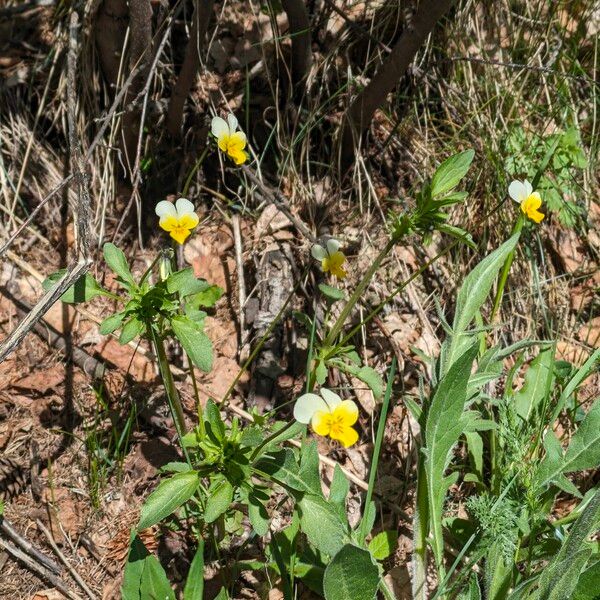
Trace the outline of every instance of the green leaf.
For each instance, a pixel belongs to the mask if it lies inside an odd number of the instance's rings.
[[[229,600],[229,596],[225,587],[222,587],[218,594],[215,598],[214,600]]]
[[[514,395],[514,403],[517,414],[527,423],[537,407],[544,398],[548,388],[548,378],[552,376],[552,371],[554,363],[554,358],[552,350],[547,350],[540,353],[531,363],[525,374],[524,382],[521,388]]]
[[[321,479],[320,474],[320,465],[316,439],[309,441],[305,441],[301,448],[299,477],[302,478],[312,493],[322,497]]]
[[[393,530],[389,530],[381,532],[374,537],[369,544],[368,548],[374,558],[378,560],[383,560],[390,556],[395,550],[398,539],[398,532]]]
[[[204,518],[207,523],[211,523],[224,514],[229,507],[233,499],[234,489],[230,482],[226,479],[214,481],[211,485],[208,492],[208,497],[205,508]]]
[[[112,243],[109,242],[104,244],[103,249],[104,257],[107,264],[120,279],[122,283],[126,284],[126,287],[137,287],[129,268],[127,260],[124,253],[116,246]]]
[[[485,301],[497,276],[507,257],[515,248],[520,234],[516,233],[498,248],[483,259],[466,277],[458,294],[451,336],[444,342],[443,355],[442,374],[447,372],[452,364],[465,350],[471,343],[471,335],[466,334],[466,330]]]
[[[197,550],[190,566],[183,594],[183,600],[203,600],[204,586],[204,540],[200,538]]]
[[[127,344],[138,336],[143,334],[145,331],[145,326],[144,322],[139,320],[135,317],[133,317],[123,325],[121,333],[119,337],[119,343],[123,345]]]
[[[105,289],[101,287],[95,279],[88,272],[81,277],[70,287],[66,290],[60,298],[61,301],[67,303],[77,303],[86,302],[97,296],[104,295],[111,295]],[[43,281],[42,286],[46,292],[52,289],[64,276],[68,269],[62,269],[50,275],[50,276]]]
[[[169,293],[179,293],[181,297],[183,297],[200,292],[205,291],[210,285],[204,280],[196,278],[192,267],[187,268],[173,273],[166,279],[166,286]]]
[[[347,544],[336,554],[326,569],[323,581],[325,600],[374,600],[376,595],[379,582],[379,569],[373,561],[369,552],[351,544]]]
[[[199,475],[195,470],[179,473],[168,479],[162,481],[154,491],[149,496],[142,507],[140,519],[137,529],[142,530],[152,526],[171,514],[191,498],[195,492],[199,484]]]
[[[122,600],[140,600],[140,590],[142,577],[145,566],[145,560],[150,554],[139,537],[135,536],[132,540],[130,546],[127,563],[125,567],[121,590]]]
[[[600,465],[600,401],[597,400],[583,420],[572,438],[564,457],[557,456],[555,451],[550,453],[546,441],[555,437],[550,430],[544,438],[547,454],[540,466],[535,478],[538,488],[542,488],[558,479],[561,474],[595,468]]]
[[[175,335],[188,355],[193,364],[205,372],[210,372],[213,361],[213,356],[212,343],[208,337],[197,323],[184,316],[176,316],[171,319],[171,325]]]
[[[112,315],[103,320],[99,327],[99,331],[101,335],[108,335],[118,329],[122,324],[125,317],[125,312],[120,312]]]
[[[343,522],[334,506],[325,501],[322,497],[307,493],[303,495],[297,504],[299,510],[301,530],[305,533],[309,541],[321,552],[333,556],[341,549],[348,537],[348,524]]]
[[[176,600],[175,595],[164,570],[157,558],[152,554],[145,559],[145,565],[140,584],[140,600]]]
[[[256,533],[260,536],[265,536],[269,530],[269,515],[263,502],[256,492],[253,490],[248,495],[248,515],[251,524]]]
[[[448,372],[441,380],[436,389],[426,415],[425,428],[425,468],[430,518],[434,533],[433,546],[434,554],[438,563],[442,560],[443,546],[441,520],[444,499],[450,479],[443,476],[452,458],[452,451],[460,436],[464,432],[466,421],[463,417],[468,383],[472,365],[478,350],[478,344],[474,344],[451,365]]]
[[[347,496],[348,496],[350,483],[344,474],[339,464],[336,463],[335,466],[329,494],[329,502],[340,507],[345,515],[345,505]]]
[[[373,393],[374,397],[378,400],[383,396],[384,384],[382,377],[371,367],[365,366],[358,367],[353,364],[350,364],[339,359],[330,359],[328,363],[349,374],[354,376],[367,385]]]
[[[215,441],[219,443],[223,441],[225,436],[225,426],[218,408],[213,400],[209,399],[206,404],[204,412],[204,417],[207,427],[213,435],[215,439]]]
[[[563,600],[570,597],[576,586],[580,574],[591,554],[593,548],[585,542],[589,536],[596,531],[600,514],[600,490],[598,490],[586,506],[577,520],[572,526],[570,531],[560,550],[543,570],[540,580],[538,598],[546,600]]]
[[[192,305],[196,309],[200,307],[210,308],[214,306],[224,293],[223,289],[216,285],[209,285],[204,290],[193,295],[187,298],[187,302]]]
[[[434,197],[450,192],[462,179],[468,171],[474,157],[474,151],[470,149],[457,154],[445,160],[438,168],[433,176],[431,183],[431,196]]]
[[[304,478],[299,475],[299,467],[296,461],[294,453],[291,449],[286,448],[280,451],[272,453],[261,457],[255,465],[255,469],[270,476],[277,481],[290,489],[308,493],[312,493],[312,487],[305,482]]]
[[[343,290],[333,287],[323,283],[320,283],[318,286],[322,294],[330,301],[335,302],[344,299],[344,294]]]
[[[573,594],[571,600],[598,600],[599,596],[598,582],[600,582],[600,561],[597,561],[586,569],[580,576]]]

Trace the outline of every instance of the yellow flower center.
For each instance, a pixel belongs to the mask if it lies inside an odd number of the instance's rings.
[[[233,159],[236,164],[243,164],[247,159],[247,155],[244,149],[246,145],[245,137],[239,132],[236,132],[230,135],[225,134],[218,138],[218,145],[220,149]]]
[[[539,210],[542,204],[541,198],[538,192],[533,192],[524,200],[522,202],[520,206],[523,213],[530,219],[537,223],[539,223],[543,220],[545,215],[541,212]]]
[[[326,257],[322,261],[322,268],[323,272],[330,272],[332,275],[341,279],[345,278],[347,274],[342,266],[345,262],[346,258],[342,251],[338,251]]]
[[[177,217],[170,215],[162,219],[159,224],[162,229],[168,232],[173,239],[180,244],[183,244],[187,238],[198,223],[198,219],[197,215],[186,214],[180,217]]]
[[[358,413],[356,406],[352,401],[346,401],[335,407],[333,411],[328,412],[319,410],[312,416],[311,423],[313,429],[318,435],[327,436],[342,443],[343,447],[348,447],[354,444],[358,439],[358,432],[351,426],[357,421]]]

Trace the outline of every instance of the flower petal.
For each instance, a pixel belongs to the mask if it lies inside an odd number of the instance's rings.
[[[219,139],[224,136],[229,135],[229,128],[228,124],[225,120],[217,116],[212,118],[211,125],[211,131],[212,135]]]
[[[199,218],[196,213],[188,213],[179,218],[178,226],[181,228],[191,230],[197,226],[199,222]]]
[[[539,192],[532,192],[528,197],[528,203],[529,207],[534,209],[537,210],[542,204],[542,200],[540,195]]]
[[[231,113],[230,112],[227,116],[227,123],[229,128],[229,132],[231,136],[234,132],[236,132],[238,125],[238,121],[236,117]]]
[[[238,149],[230,147],[228,151],[229,156],[233,159],[236,165],[242,164],[246,161],[248,157],[247,153],[243,150]]]
[[[180,218],[184,215],[188,214],[195,213],[195,208],[192,202],[184,198],[179,198],[175,204],[177,211],[177,213]]]
[[[340,396],[334,392],[326,388],[322,387],[320,391],[321,395],[327,406],[329,411],[332,412],[336,407],[342,403]]]
[[[238,131],[230,135],[230,139],[229,143],[230,147],[237,148],[241,150],[245,148],[247,141],[245,133]]]
[[[351,400],[344,400],[336,407],[333,413],[333,417],[338,417],[343,425],[348,426],[352,426],[358,419],[359,412],[357,406],[355,402]]]
[[[327,252],[325,248],[318,244],[316,244],[312,246],[311,251],[311,255],[317,260],[321,261],[327,257]]]
[[[190,230],[181,228],[178,227],[170,232],[170,236],[178,243],[182,245],[190,234]]]
[[[330,255],[332,255],[338,251],[341,246],[341,244],[337,239],[331,238],[327,241],[326,247],[329,254]]]
[[[311,419],[311,426],[313,431],[319,435],[324,436],[330,435],[331,429],[331,414],[326,411],[317,410],[314,414]]]
[[[526,179],[523,182],[523,184],[525,188],[525,193],[526,197],[528,197],[532,194],[533,190],[532,184]]]
[[[332,439],[336,439],[341,442],[344,447],[347,448],[353,445],[358,441],[359,437],[358,433],[354,428],[350,427],[344,427],[335,437],[331,435]]]
[[[299,397],[296,401],[293,411],[294,418],[299,422],[306,424],[310,423],[313,416],[317,411],[329,412],[328,406],[322,398],[316,394],[308,393]]]
[[[168,201],[164,200],[157,203],[155,209],[155,214],[160,217],[172,216],[177,217],[177,210],[174,204]]]
[[[172,215],[165,215],[160,218],[159,222],[159,226],[164,230],[170,232],[178,227],[178,220],[176,216]]]
[[[513,180],[509,186],[508,191],[510,197],[515,201],[520,203],[528,197],[527,189],[524,182],[517,180]]]

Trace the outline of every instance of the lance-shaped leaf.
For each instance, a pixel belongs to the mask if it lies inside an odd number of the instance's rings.
[[[452,329],[452,333],[444,344],[443,349],[443,358],[441,366],[442,375],[447,372],[455,360],[462,355],[471,342],[471,336],[466,331],[476,314],[484,303],[501,268],[509,253],[513,251],[519,238],[519,232],[510,238],[498,248],[483,259],[466,277],[458,294]]]
[[[452,457],[452,450],[466,427],[467,422],[463,415],[467,394],[467,387],[473,362],[477,353],[477,345],[473,344],[454,363],[439,383],[427,412],[425,424],[425,468],[430,521],[433,532],[433,550],[437,561],[441,561],[443,549],[441,518],[443,503],[447,488],[452,478],[444,478],[444,473]]]

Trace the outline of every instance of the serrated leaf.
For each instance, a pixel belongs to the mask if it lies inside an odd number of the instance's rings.
[[[321,497],[306,492],[300,499],[297,504],[300,514],[300,523],[301,529],[306,535],[309,541],[321,552],[333,556],[341,549],[348,537],[348,524],[343,522],[335,508]]]
[[[597,400],[579,426],[573,437],[563,457],[558,458],[547,451],[547,455],[542,463],[536,476],[537,487],[542,488],[558,479],[561,474],[595,468],[600,465],[600,401]],[[553,437],[553,433],[549,431],[544,440]]]
[[[87,273],[81,277],[61,295],[60,300],[66,303],[77,303],[86,302],[97,296],[110,294],[106,290],[99,285],[92,275]],[[50,275],[50,276],[43,281],[42,286],[45,292],[50,290],[63,278],[68,269],[62,269]]]
[[[210,486],[205,508],[204,518],[207,523],[211,523],[224,514],[229,507],[233,499],[234,489],[230,482],[223,478],[222,480],[215,482]]]
[[[152,526],[171,514],[191,498],[195,492],[199,484],[199,475],[195,470],[179,473],[168,479],[162,481],[154,491],[149,496],[142,507],[140,518],[137,529],[142,530]]]
[[[542,572],[538,595],[540,599],[559,600],[570,598],[572,593],[576,586],[581,572],[590,556],[592,549],[590,545],[586,543],[587,537],[597,529],[598,519],[600,515],[600,490],[597,490],[577,520],[572,526],[570,531],[561,548]]]
[[[176,316],[171,319],[171,326],[175,335],[188,355],[193,364],[205,372],[210,372],[213,361],[213,351],[211,342],[198,323],[191,320],[185,316]]]
[[[383,560],[390,556],[395,550],[398,539],[398,532],[393,530],[389,530],[381,532],[374,537],[369,544],[368,548],[374,558],[378,560]]]
[[[474,151],[469,149],[448,158],[439,166],[432,178],[431,185],[431,196],[434,197],[448,193],[461,181],[468,171],[474,157]]]
[[[136,285],[128,265],[128,262],[123,251],[112,243],[109,242],[104,244],[103,248],[103,252],[106,263],[127,287],[135,287]]]
[[[354,545],[347,544],[335,555],[325,570],[323,582],[324,595],[326,600],[374,600],[376,595],[379,582],[379,569],[373,561],[369,552]]]
[[[189,267],[173,273],[166,279],[166,286],[169,293],[179,293],[181,297],[205,291],[210,285],[204,280],[196,278],[192,267]]]
[[[99,333],[102,335],[108,335],[112,333],[119,328],[122,324],[125,317],[125,312],[120,312],[112,315],[103,320],[99,327]]]
[[[283,449],[283,450],[266,455],[260,458],[255,465],[256,470],[267,474],[286,487],[302,492],[311,493],[312,487],[299,475],[299,467],[296,461],[293,451],[288,448]]]

